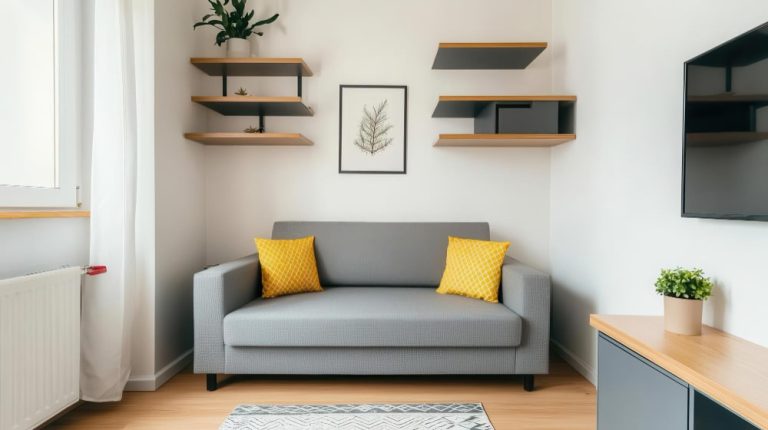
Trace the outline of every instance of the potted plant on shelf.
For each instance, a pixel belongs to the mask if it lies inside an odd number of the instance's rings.
[[[713,285],[711,280],[705,277],[701,269],[684,269],[679,267],[674,269],[663,269],[655,284],[656,292],[664,296],[664,311],[665,331],[686,335],[701,335],[703,301],[711,296]]]
[[[272,23],[278,18],[278,14],[251,24],[251,20],[256,12],[252,10],[246,13],[245,8],[247,0],[231,0],[231,9],[226,8],[230,4],[230,0],[208,0],[214,13],[203,16],[200,22],[195,23],[193,29],[203,26],[211,26],[218,30],[215,42],[217,46],[227,43],[227,57],[246,57],[251,55],[250,43],[247,39],[254,34],[262,36],[262,32],[254,30],[258,27]]]

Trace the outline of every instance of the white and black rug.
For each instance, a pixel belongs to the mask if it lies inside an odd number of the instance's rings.
[[[348,404],[326,405],[241,405],[236,408],[222,425],[219,430],[257,429],[262,430],[421,430],[429,429],[494,430],[481,403],[445,403],[443,404]]]

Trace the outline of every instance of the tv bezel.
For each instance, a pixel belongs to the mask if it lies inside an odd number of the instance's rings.
[[[768,21],[728,40],[684,62],[683,99],[683,123],[682,132],[683,136],[682,155],[681,192],[681,218],[688,218],[714,219],[733,220],[756,221],[768,221],[768,214],[760,215],[733,214],[717,213],[695,213],[686,211],[686,152],[688,144],[687,139],[686,125],[688,97],[688,69],[690,64],[700,58],[739,39],[760,29],[764,28],[768,28]]]

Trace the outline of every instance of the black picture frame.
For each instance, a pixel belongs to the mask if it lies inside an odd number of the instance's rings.
[[[407,135],[408,129],[407,125],[408,105],[408,89],[407,85],[355,85],[343,84],[339,86],[339,146],[338,169],[338,174],[407,174]],[[355,88],[359,89],[364,88],[369,89],[373,88],[390,89],[403,89],[403,107],[403,159],[402,170],[344,170],[342,166],[343,148],[343,107],[344,89]]]

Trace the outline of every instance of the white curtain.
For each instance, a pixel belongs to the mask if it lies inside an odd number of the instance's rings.
[[[83,84],[91,86],[93,112],[92,126],[91,212],[90,264],[104,264],[109,268],[106,274],[87,278],[84,286],[82,308],[82,327],[81,396],[82,400],[103,402],[120,400],[130,373],[130,347],[132,320],[134,315],[137,290],[135,267],[135,236],[137,169],[136,84],[132,7],[131,0],[91,0],[89,6],[92,10],[86,27],[92,27],[92,52],[85,57],[92,57],[92,80]]]

